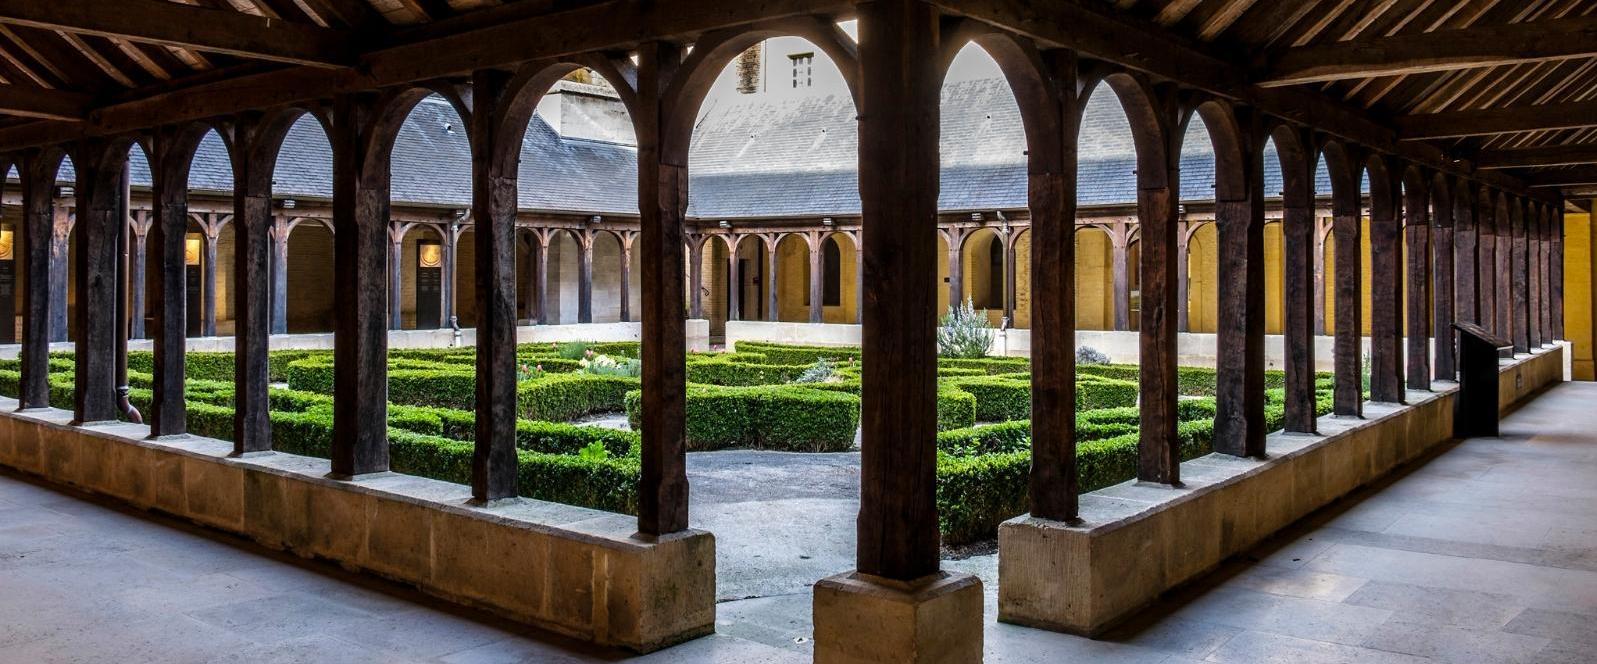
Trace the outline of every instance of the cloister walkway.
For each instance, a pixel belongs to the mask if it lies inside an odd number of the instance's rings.
[[[996,558],[983,555],[946,565],[980,574],[988,590],[987,662],[1586,662],[1597,647],[1597,487],[1590,481],[1597,469],[1597,383],[1563,383],[1506,418],[1501,438],[1464,440],[1399,476],[1342,501],[1164,602],[1098,642],[995,623]],[[277,554],[207,531],[110,507],[8,475],[0,475],[0,662],[522,662],[613,661],[619,655],[449,609],[407,590]],[[808,661],[809,594],[803,593],[720,604],[717,635],[654,654],[643,661],[722,662]]]

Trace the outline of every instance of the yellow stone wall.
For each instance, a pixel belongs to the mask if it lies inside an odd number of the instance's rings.
[[[1592,218],[1587,214],[1565,214],[1564,275],[1564,337],[1575,344],[1573,371],[1576,380],[1597,380],[1597,368],[1594,364],[1593,303],[1593,284],[1594,264]]]
[[[1076,232],[1076,314],[1078,330],[1112,330],[1114,309],[1112,283],[1112,263],[1113,245],[1107,233],[1099,229],[1081,229]]]

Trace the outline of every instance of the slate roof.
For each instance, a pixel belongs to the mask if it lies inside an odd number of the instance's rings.
[[[692,175],[689,217],[714,219],[858,215],[860,210],[856,173],[858,128],[851,100],[840,96],[780,97],[755,96],[720,100],[706,112],[695,131],[689,157]],[[941,209],[948,211],[1015,209],[1026,207],[1025,139],[1016,102],[1001,78],[948,83],[943,92]],[[636,150],[629,146],[563,137],[536,115],[522,143],[519,204],[523,210],[636,215]],[[393,153],[392,190],[396,204],[467,208],[470,198],[470,152],[465,127],[450,105],[436,97],[420,103],[403,125]],[[1135,203],[1135,155],[1125,114],[1111,93],[1103,90],[1091,97],[1083,115],[1079,157],[1078,204],[1084,207]],[[319,124],[307,116],[294,125],[286,138],[274,176],[274,193],[286,197],[330,198],[331,150]],[[1213,200],[1213,154],[1202,121],[1194,117],[1183,145],[1181,200]],[[191,172],[191,189],[224,194],[232,189],[231,172],[222,140],[213,133],[202,142]],[[1273,148],[1267,150],[1265,192],[1273,198],[1282,186]],[[151,178],[143,154],[135,148],[131,168],[134,186],[148,186]],[[1322,169],[1316,188],[1328,193],[1330,184]],[[66,164],[60,178],[71,180],[71,166]]]

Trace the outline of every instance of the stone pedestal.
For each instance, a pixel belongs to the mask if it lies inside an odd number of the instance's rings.
[[[816,583],[813,610],[816,663],[827,664],[895,662],[917,664],[981,662],[983,649],[983,592],[981,582],[972,575],[945,571],[907,583],[855,572],[828,577]]]

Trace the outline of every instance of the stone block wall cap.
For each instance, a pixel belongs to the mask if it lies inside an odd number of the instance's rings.
[[[898,580],[857,571],[847,572],[822,579],[815,585],[819,587],[854,594],[865,594],[912,603],[920,603],[934,597],[954,593],[973,586],[979,588],[981,584],[980,579],[971,574],[946,570],[939,571],[913,580]]]

